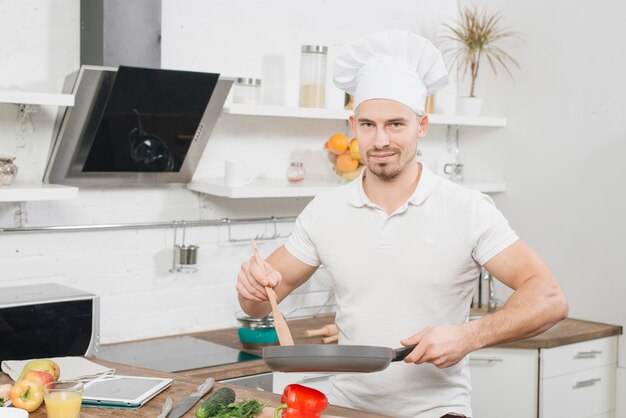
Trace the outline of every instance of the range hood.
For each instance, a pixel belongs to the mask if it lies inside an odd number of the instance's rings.
[[[46,170],[44,181],[49,183],[82,186],[116,186],[167,183],[189,183],[222,109],[225,100],[233,83],[233,79],[219,78],[220,74],[122,66],[118,68],[94,66],[82,66],[78,72],[68,77],[67,83],[75,97],[75,107],[66,109],[62,117]]]

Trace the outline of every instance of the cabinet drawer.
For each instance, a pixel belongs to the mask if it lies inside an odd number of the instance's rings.
[[[540,356],[540,378],[548,378],[611,364],[616,363],[617,359],[617,336],[610,337],[571,344],[549,349],[542,349]]]
[[[597,368],[546,379],[540,379],[540,418],[585,418],[613,411],[615,406],[615,398],[614,394],[616,370],[616,364]]]
[[[538,349],[498,349],[490,348],[476,351],[469,355],[469,360],[472,388],[471,399],[473,415],[480,418],[537,418],[538,400]]]

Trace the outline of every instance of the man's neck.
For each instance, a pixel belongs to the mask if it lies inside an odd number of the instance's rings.
[[[395,178],[391,180],[383,180],[373,174],[367,170],[363,179],[363,185],[365,193],[371,201],[384,209],[387,214],[391,214],[407,201],[409,197],[413,194],[421,177],[422,171],[422,167],[421,163],[407,165],[405,170]]]

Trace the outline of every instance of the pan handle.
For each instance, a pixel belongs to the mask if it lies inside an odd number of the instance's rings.
[[[393,362],[396,361],[400,361],[402,360],[408,355],[416,348],[417,344],[413,345],[407,346],[406,347],[398,348],[393,350],[394,354],[394,356],[391,361]]]

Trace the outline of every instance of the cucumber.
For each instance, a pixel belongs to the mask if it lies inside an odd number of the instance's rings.
[[[236,397],[234,390],[228,387],[223,387],[217,390],[200,404],[197,408],[195,414],[196,418],[209,418],[217,415],[222,405],[229,405],[235,401]]]

